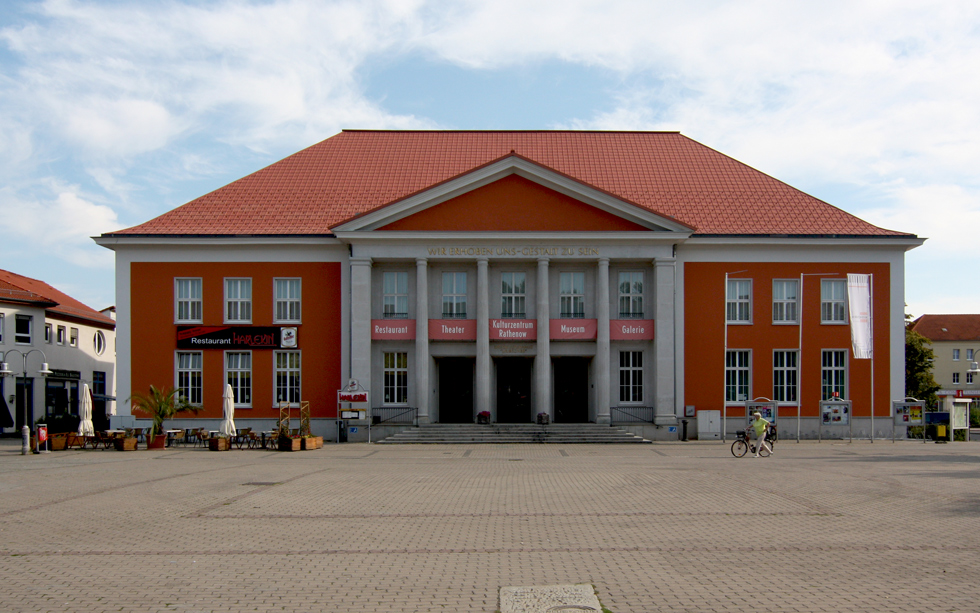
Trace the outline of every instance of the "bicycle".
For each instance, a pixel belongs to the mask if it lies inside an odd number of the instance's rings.
[[[736,433],[737,438],[733,443],[731,449],[732,454],[736,457],[744,457],[750,450],[754,455],[756,452],[756,446],[747,439],[745,430],[738,430]],[[758,454],[764,457],[768,457],[772,451],[764,445],[759,450]],[[767,436],[767,441],[772,445],[775,441],[770,441]]]

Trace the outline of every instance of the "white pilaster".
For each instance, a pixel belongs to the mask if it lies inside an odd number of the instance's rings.
[[[610,327],[609,264],[609,258],[600,258],[598,261],[596,302],[597,306],[597,337],[595,375],[596,398],[596,423],[603,424],[610,424]]]
[[[372,258],[350,258],[351,270],[351,377],[356,378],[362,387],[370,389],[372,384],[371,375],[371,297],[372,291],[371,284]],[[377,397],[381,390],[371,390],[373,396]]]
[[[538,413],[545,412],[553,417],[551,398],[550,325],[549,284],[549,260],[541,257],[538,261],[537,276],[537,339],[536,354],[534,363],[535,375],[535,406],[534,411]]]
[[[491,402],[490,383],[491,379],[490,366],[489,337],[489,294],[488,261],[485,257],[477,261],[477,269],[476,352],[476,412],[491,411]]]
[[[655,423],[659,425],[676,423],[675,401],[675,312],[674,308],[675,280],[675,267],[676,261],[673,257],[654,260],[656,289],[655,335],[654,343],[656,370],[656,390]]]
[[[429,368],[431,359],[429,355],[428,328],[428,311],[427,262],[426,258],[417,258],[416,285],[416,354],[415,359],[416,393],[419,423],[430,423],[429,406],[430,395]]]

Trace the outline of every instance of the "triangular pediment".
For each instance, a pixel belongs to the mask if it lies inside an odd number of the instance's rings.
[[[401,200],[346,221],[333,229],[338,234],[368,231],[417,233],[444,232],[466,233],[471,232],[541,232],[550,233],[573,232],[691,232],[691,228],[675,220],[655,213],[516,155],[511,155]]]

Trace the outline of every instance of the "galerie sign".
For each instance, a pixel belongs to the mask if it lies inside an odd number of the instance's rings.
[[[297,346],[297,328],[262,327],[202,326],[177,326],[177,349],[203,349],[207,348],[224,349],[240,348],[244,349],[281,348],[292,348]]]
[[[654,337],[654,320],[610,320],[610,340],[652,340]]]

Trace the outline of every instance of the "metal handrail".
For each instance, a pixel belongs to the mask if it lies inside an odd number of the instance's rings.
[[[415,425],[417,421],[418,408],[397,406],[399,407],[379,407],[371,409],[372,417],[372,425],[374,426],[386,423],[393,424],[408,424]],[[384,416],[387,412],[388,416]]]
[[[382,314],[383,319],[408,319],[408,313],[394,312],[386,312]]]
[[[642,423],[654,423],[656,411],[654,407],[626,406],[620,407],[610,407],[610,418],[612,423],[617,424]]]
[[[524,319],[526,318],[526,312],[501,312],[501,318],[505,318]]]
[[[441,317],[444,319],[466,319],[466,312],[465,311],[461,312],[455,312],[451,313],[443,312]]]
[[[584,312],[573,312],[569,313],[565,312],[560,312],[560,318],[565,319],[572,319],[585,318]]]
[[[643,319],[643,312],[619,312],[619,319]]]

